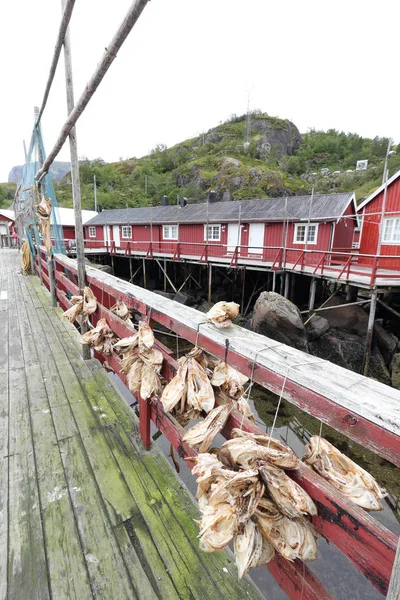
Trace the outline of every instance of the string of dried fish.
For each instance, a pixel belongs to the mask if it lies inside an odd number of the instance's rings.
[[[215,400],[214,392],[205,370],[206,360],[204,353],[198,348],[194,348],[190,353],[178,360],[179,366],[178,370],[175,376],[164,389],[161,399],[165,412],[169,413],[173,412],[174,415],[183,426],[187,424],[191,418],[198,418],[202,411],[208,413],[214,408]]]
[[[312,524],[304,517],[302,513],[316,514],[316,509],[311,500],[305,492],[284,479],[277,482],[287,490],[280,490],[280,495],[274,491],[275,497],[271,493],[271,482],[262,471],[263,469],[280,472],[286,479],[285,473],[281,469],[268,465],[236,471],[225,467],[215,454],[203,453],[189,460],[196,462],[192,472],[197,478],[197,497],[201,514],[199,538],[201,549],[208,552],[223,549],[233,538],[236,564],[240,578],[251,568],[267,563],[273,558],[275,550],[288,560],[300,559],[306,561],[315,559],[317,555],[316,540],[319,536]],[[235,439],[235,443],[250,443],[257,446],[253,439],[241,437]],[[254,466],[257,461],[246,461]],[[261,445],[257,445],[261,449],[267,449]],[[299,503],[296,511],[294,503]]]
[[[208,311],[207,315],[207,319],[214,324],[219,328],[224,328],[229,326],[234,318],[238,315],[239,311],[239,305],[233,302],[226,302],[222,301],[217,303]]]
[[[346,496],[358,505],[366,510],[375,511],[384,509],[380,500],[387,495],[385,490],[381,488],[373,477],[349,458],[347,457],[325,439],[318,436],[311,436],[309,444],[306,445],[306,454],[303,458],[304,462],[309,465],[318,473]]]
[[[133,325],[131,318],[131,313],[127,306],[123,301],[117,300],[116,299],[116,303],[112,306],[110,307],[110,311],[117,315],[118,317],[127,322],[132,324]]]
[[[224,362],[218,361],[214,368],[211,380],[211,384],[219,388],[231,398],[236,399],[243,395],[244,391],[243,385],[248,381],[248,377],[243,375],[233,368]]]
[[[113,345],[117,339],[111,328],[109,327],[105,318],[100,318],[96,326],[84,334],[82,335],[81,342],[84,344],[91,344],[96,352],[110,356],[113,352]]]
[[[83,291],[83,294],[81,295],[72,296],[70,300],[72,306],[63,313],[63,317],[72,323],[76,320],[79,315],[82,315],[85,322],[87,320],[89,315],[93,314],[97,308],[97,301],[93,293],[90,288],[86,286]]]
[[[121,357],[121,371],[127,375],[127,380],[128,386],[131,392],[140,392],[142,399],[147,399],[153,396],[160,396],[162,389],[161,381],[159,375],[162,367],[163,357],[161,351],[154,347],[155,340],[153,332],[150,326],[142,320],[139,324],[139,331],[132,336],[117,341],[114,345],[114,351]]]
[[[199,447],[197,452],[201,453],[207,452],[216,436],[223,428],[227,420],[229,413],[229,407],[221,405],[211,410],[205,419],[198,423],[186,432],[182,439],[193,448]]]

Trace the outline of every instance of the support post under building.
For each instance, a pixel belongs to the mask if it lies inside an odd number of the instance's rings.
[[[309,312],[310,312],[314,309],[315,303],[316,290],[317,284],[317,280],[316,278],[312,278],[310,286],[309,305]]]
[[[373,289],[371,295],[371,299],[369,316],[365,349],[364,362],[364,368],[363,372],[364,376],[368,376],[369,367],[369,363],[371,354],[372,343],[376,309],[377,301],[377,289]]]

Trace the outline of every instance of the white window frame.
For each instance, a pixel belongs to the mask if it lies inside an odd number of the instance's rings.
[[[391,217],[383,219],[383,227],[382,244],[391,245],[400,245],[400,216],[398,217]],[[397,225],[397,236],[395,236],[395,229]]]
[[[88,227],[89,237],[92,238],[96,238],[96,227],[94,226],[90,226]],[[93,233],[94,230],[94,235]]]
[[[221,225],[219,224],[205,224],[204,227],[204,241],[221,241]],[[211,229],[212,234],[210,237],[209,233]],[[214,234],[216,234],[216,237],[214,237]]]
[[[176,224],[173,224],[169,225],[163,225],[163,239],[166,240],[178,240],[179,234],[179,226]]]
[[[132,239],[132,226],[128,225],[122,225],[121,228],[121,238],[124,239]],[[130,231],[128,235],[126,235],[126,230]]]
[[[295,223],[294,237],[293,242],[294,244],[311,245],[316,245],[318,238],[318,233],[319,223],[313,223],[309,225],[306,223]],[[309,228],[315,228],[315,235],[313,241],[307,240]],[[298,232],[300,227],[304,227],[304,240],[298,240]]]

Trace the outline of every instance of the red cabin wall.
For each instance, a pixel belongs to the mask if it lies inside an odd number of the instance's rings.
[[[363,212],[364,216],[362,224],[362,228],[359,254],[370,254],[374,255],[377,253],[379,237],[379,231],[384,192],[383,189],[377,196],[364,207]],[[396,217],[400,216],[400,178],[397,178],[387,189],[387,195],[385,211],[386,217]],[[400,244],[388,244],[382,243],[381,248],[381,255],[390,255],[398,258],[379,260],[378,267],[387,268],[396,270],[400,269]],[[372,265],[376,262],[371,258],[360,256],[358,263]]]
[[[342,218],[336,223],[335,228],[334,234],[333,245],[332,250],[336,251],[345,249],[350,250],[352,249],[352,245],[354,238],[354,230],[356,223],[355,218],[347,218],[345,217],[354,214],[354,206],[352,202],[347,208]]]
[[[7,223],[12,222],[13,226],[14,224],[14,220],[10,218],[5,217],[4,215],[0,215],[0,221],[7,222]]]
[[[63,226],[63,235],[64,239],[69,240],[75,240],[75,227],[73,226]]]

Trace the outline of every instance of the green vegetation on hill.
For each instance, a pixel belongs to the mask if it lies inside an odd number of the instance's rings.
[[[0,183],[0,209],[9,209],[13,202],[16,189],[16,184],[12,183]]]
[[[216,190],[219,199],[241,199],[309,193],[313,186],[315,193],[355,191],[359,201],[381,184],[387,139],[378,137],[371,139],[332,130],[326,132],[313,130],[301,136],[293,123],[254,110],[250,117],[233,115],[230,119],[196,138],[189,139],[170,148],[160,144],[146,157],[106,164],[102,159],[84,160],[80,163],[82,202],[84,208],[94,208],[93,179],[96,175],[98,205],[103,208],[144,206],[158,204],[165,193],[173,203],[181,195],[195,202],[204,200],[210,190]],[[71,182],[69,173],[55,187],[60,206],[72,206]],[[400,169],[400,151],[390,161],[390,174]],[[355,171],[356,160],[369,159],[367,171]],[[331,175],[324,176],[320,173],[322,168],[329,168]]]

